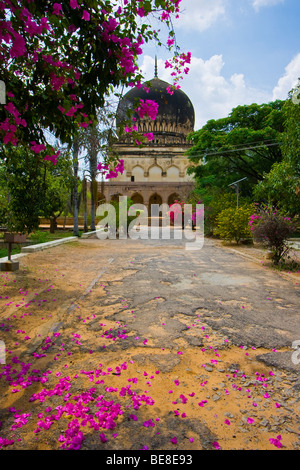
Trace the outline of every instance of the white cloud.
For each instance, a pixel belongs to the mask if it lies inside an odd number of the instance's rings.
[[[263,7],[267,7],[274,6],[281,3],[284,3],[285,0],[252,0],[252,3],[255,10],[258,11]]]
[[[289,91],[291,91],[298,84],[298,80],[300,77],[300,52],[290,62],[285,69],[285,74],[278,80],[278,84],[274,87],[273,94],[273,100],[279,99],[283,100],[287,99]]]
[[[260,103],[271,101],[272,97],[272,93],[269,94],[261,90],[247,86],[244,75],[236,73],[232,74],[228,79],[223,76],[222,71],[225,64],[222,55],[215,55],[206,61],[201,58],[192,57],[189,74],[184,77],[180,84],[183,91],[188,95],[192,102],[195,110],[196,119],[195,130],[200,129],[209,119],[217,119],[228,116],[232,109],[239,105],[251,104],[255,102]],[[149,56],[145,56],[141,68],[147,80],[153,78],[154,66],[154,59]],[[169,71],[165,69],[162,59],[158,60],[159,78],[172,84],[172,78]]]
[[[180,82],[181,88],[190,98],[194,106],[196,119],[195,126],[195,130],[200,129],[209,119],[219,119],[227,116],[234,107],[255,103],[259,104],[266,103],[278,99],[286,100],[288,96],[288,92],[298,84],[298,79],[300,76],[300,53],[291,60],[285,69],[285,73],[280,77],[274,89],[266,90],[249,86],[245,78],[244,74],[234,73],[226,79],[223,71],[225,64],[222,55],[214,55],[207,60],[193,56],[191,61],[189,74]],[[154,61],[153,57],[145,55],[141,68],[142,72],[147,80],[153,79],[154,74]],[[165,69],[163,59],[158,59],[158,75],[160,79],[169,83],[173,82],[169,69]]]
[[[181,11],[179,20],[175,22],[176,29],[181,29],[191,31],[191,30],[200,32],[204,31],[208,29],[221,17],[225,14],[225,0],[182,0],[180,7]]]

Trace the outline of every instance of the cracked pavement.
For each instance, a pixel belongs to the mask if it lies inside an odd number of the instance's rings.
[[[202,250],[187,251],[183,240],[99,240],[95,237],[29,255],[20,260],[20,271],[1,277],[0,334],[7,347],[7,364],[13,354],[41,372],[51,369],[51,378],[44,387],[53,387],[57,381],[54,374],[77,376],[72,382],[72,394],[81,393],[93,386],[97,393],[121,403],[123,412],[116,422],[117,437],[112,436],[113,430],[105,431],[107,442],[99,441],[99,433],[86,430],[82,449],[170,449],[214,449],[217,443],[223,449],[275,449],[270,439],[281,436],[284,449],[299,449],[299,364],[292,362],[292,343],[300,339],[299,306],[300,295],[298,283],[218,245],[212,240],[206,239]],[[12,386],[2,377],[0,382],[2,398],[0,402],[0,437],[11,438],[11,407],[32,413],[28,423],[14,433],[21,441],[14,441],[13,448],[40,449],[59,449],[58,435],[64,430],[54,426],[35,435],[37,413],[45,414],[46,404],[28,401],[32,394],[42,389],[42,384],[35,383],[12,394]],[[151,397],[151,404],[143,403],[136,411],[137,421],[131,420],[132,396],[119,396],[120,389],[130,384],[136,396]],[[45,339],[54,334],[58,334],[47,352],[39,358]],[[101,363],[104,383],[95,382],[95,373]],[[63,404],[62,397],[53,396],[49,402],[53,408]],[[30,339],[20,341],[20,328]],[[119,367],[121,362],[127,366],[120,374]],[[74,334],[80,334],[80,341],[74,342]],[[154,426],[143,425],[150,419]],[[176,446],[171,440],[175,435],[177,440]],[[117,367],[118,373],[111,372]]]

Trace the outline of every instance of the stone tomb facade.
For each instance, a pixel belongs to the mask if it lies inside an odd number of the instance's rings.
[[[193,177],[187,173],[190,162],[185,154],[190,145],[187,141],[188,134],[193,131],[195,118],[193,105],[187,95],[180,89],[174,90],[172,95],[166,90],[170,85],[158,78],[156,73],[154,78],[150,82],[150,87],[148,93],[143,87],[130,90],[121,100],[117,113],[117,126],[124,122],[128,108],[134,111],[137,103],[135,99],[152,100],[159,104],[157,116],[155,122],[148,117],[141,119],[135,114],[138,133],[153,133],[154,140],[141,147],[134,145],[131,135],[126,135],[114,145],[114,151],[124,162],[125,170],[122,175],[98,185],[98,202],[108,202],[112,200],[118,200],[118,196],[126,196],[135,202],[146,205],[151,216],[151,204],[171,204],[176,200],[185,200],[194,187]]]

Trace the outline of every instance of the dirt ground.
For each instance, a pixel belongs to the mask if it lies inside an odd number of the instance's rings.
[[[292,362],[292,341],[300,340],[299,323],[299,273],[277,272],[270,268],[265,251],[252,247],[223,244],[212,240],[199,256],[186,251],[181,244],[166,244],[131,241],[103,241],[88,238],[20,258],[20,270],[14,273],[0,273],[0,339],[5,345],[5,364],[0,365],[0,449],[5,450],[57,450],[61,449],[106,450],[299,450],[299,388],[299,365]],[[267,320],[274,311],[274,323],[269,326]],[[245,323],[236,326],[242,317]],[[256,320],[265,313],[263,321]]]

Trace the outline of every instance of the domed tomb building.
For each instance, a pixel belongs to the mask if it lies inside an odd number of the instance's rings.
[[[129,197],[133,202],[146,205],[151,216],[151,204],[171,204],[176,200],[184,200],[194,187],[192,176],[187,174],[187,169],[191,164],[185,154],[190,145],[187,140],[188,134],[194,130],[195,115],[193,106],[187,95],[179,89],[170,94],[167,90],[170,84],[159,79],[156,72],[154,77],[151,81],[147,92],[145,88],[149,83],[145,84],[140,88],[134,88],[127,93],[120,102],[117,112],[117,128],[127,119],[127,109],[135,110],[137,106],[137,99],[152,100],[158,104],[158,114],[154,121],[147,116],[142,119],[135,113],[138,134],[153,133],[154,140],[146,143],[141,147],[134,145],[131,134],[125,134],[114,146],[114,151],[124,162],[125,171],[119,176],[104,183],[103,187],[103,194],[98,195],[98,200],[116,200],[120,195]]]

